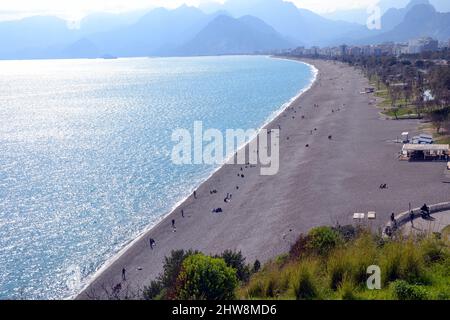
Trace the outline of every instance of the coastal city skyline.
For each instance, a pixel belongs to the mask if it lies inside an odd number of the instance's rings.
[[[393,55],[399,57],[403,55],[407,55],[420,54],[426,52],[431,53],[450,48],[450,39],[447,41],[439,41],[430,37],[413,38],[406,42],[397,43],[393,42],[387,42],[379,44],[358,46],[342,44],[338,46],[330,47],[299,47],[284,51],[288,54],[313,56],[317,55],[331,57],[340,57],[348,55],[355,56],[377,56],[379,57],[385,55],[389,56]]]

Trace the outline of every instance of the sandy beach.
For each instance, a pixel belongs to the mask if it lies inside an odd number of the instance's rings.
[[[377,219],[371,223],[373,228],[383,227],[392,213],[406,211],[410,202],[413,207],[419,207],[424,203],[436,203],[449,201],[450,184],[442,184],[445,163],[413,163],[397,161],[397,155],[402,146],[393,142],[404,131],[415,132],[418,124],[415,120],[390,121],[382,119],[377,108],[370,103],[375,97],[360,92],[369,86],[367,79],[358,71],[344,64],[322,61],[307,61],[319,70],[317,80],[310,90],[294,101],[288,109],[268,125],[268,130],[280,127],[280,169],[278,174],[273,176],[261,176],[259,166],[240,169],[242,165],[226,165],[219,170],[197,190],[197,200],[192,196],[183,203],[162,222],[142,237],[99,273],[87,288],[79,295],[77,299],[107,298],[104,288],[110,289],[120,283],[130,291],[137,291],[147,285],[161,273],[165,256],[175,249],[194,249],[209,254],[220,253],[227,249],[241,251],[251,264],[257,259],[264,262],[287,251],[298,236],[314,227],[324,225],[353,224],[352,213],[373,211],[377,212]],[[228,192],[233,195],[231,203],[223,203]],[[156,243],[154,250],[149,247],[149,238],[155,239]],[[223,214],[212,213],[212,208],[223,208]],[[176,233],[172,229],[171,220],[176,219]],[[122,268],[126,269],[126,281],[122,281]],[[388,190],[380,190],[380,184],[388,184]],[[211,194],[210,190],[218,190],[217,194]],[[184,209],[184,219],[180,213]]]

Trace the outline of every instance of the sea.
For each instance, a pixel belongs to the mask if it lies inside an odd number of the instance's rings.
[[[317,72],[312,66],[299,62],[260,56],[224,56],[219,57],[167,58],[146,58],[12,61],[0,61],[0,299],[66,299],[75,296],[98,270],[128,244],[157,223],[218,169],[218,165],[176,165],[172,160],[173,141],[172,134],[177,129],[193,130],[194,121],[202,121],[204,128],[225,129],[259,129],[281,112],[292,100],[310,87]]]

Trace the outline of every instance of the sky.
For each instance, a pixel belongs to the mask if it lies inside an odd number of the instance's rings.
[[[25,16],[34,15],[56,15],[71,20],[77,20],[90,13],[95,12],[112,12],[116,13],[156,7],[165,7],[174,8],[184,4],[195,6],[208,2],[222,2],[226,0],[0,0],[0,20],[20,18]],[[309,9],[318,13],[327,13],[342,9],[347,9],[366,8],[372,3],[378,0],[284,0],[293,2],[299,7]]]

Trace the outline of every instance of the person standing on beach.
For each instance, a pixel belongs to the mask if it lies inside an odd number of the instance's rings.
[[[152,238],[150,238],[149,241],[150,247],[152,251],[154,248],[155,243],[156,243],[154,239]]]
[[[186,217],[184,215],[184,210],[181,210],[181,211],[182,218]]]
[[[194,198],[197,199],[197,193],[198,192],[194,191]]]
[[[393,227],[395,231],[396,230],[398,226],[397,223],[397,221],[395,217],[395,213],[392,213],[391,216],[391,223],[392,229]]]
[[[126,281],[126,270],[124,267],[122,270],[122,280],[125,281]]]
[[[414,220],[415,216],[413,212],[411,210],[410,215],[410,221],[413,228],[414,228]]]
[[[176,227],[175,223],[176,223],[175,219],[173,219],[172,222],[172,227],[175,231]]]

